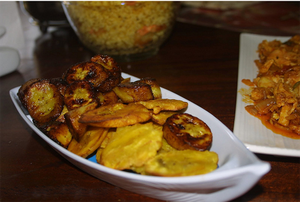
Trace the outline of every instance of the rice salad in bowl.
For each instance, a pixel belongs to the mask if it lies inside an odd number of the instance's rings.
[[[126,57],[130,59],[139,59],[155,55],[158,51],[162,43],[167,39],[171,32],[175,22],[176,10],[178,4],[176,2],[166,1],[161,2],[159,1],[136,2],[126,1],[122,2],[118,1],[78,1],[76,2],[63,2],[63,6],[68,19],[72,27],[84,45],[96,53],[111,55],[116,58],[121,57]]]

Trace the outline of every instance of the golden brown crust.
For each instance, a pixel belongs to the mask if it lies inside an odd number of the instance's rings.
[[[150,85],[154,99],[161,99],[162,97],[162,95],[160,87],[157,81],[156,80],[156,79],[148,77],[144,77],[146,78],[143,78],[139,80],[134,82],[135,83],[144,83]]]
[[[67,125],[64,123],[55,122],[50,128],[49,132],[47,134],[50,139],[52,139],[52,140],[65,148],[67,148],[72,139],[72,136]]]
[[[50,83],[49,79],[41,79],[27,85],[23,95],[22,94],[24,105],[26,107],[30,115],[34,120],[37,127],[41,128],[47,125],[53,121],[58,118],[63,108],[63,98],[58,89],[55,85]]]
[[[178,111],[187,108],[188,104],[189,103],[180,100],[170,99],[157,99],[153,100],[143,101],[136,102],[143,105],[148,109],[154,110],[153,111],[153,113],[156,114],[160,113],[162,111]]]
[[[77,121],[80,119],[81,115],[88,111],[92,110],[96,108],[98,104],[95,102],[94,102],[87,105],[80,107],[79,107],[68,112],[64,115],[66,123],[73,137],[78,141],[80,141],[81,138],[87,130],[87,126],[88,127],[86,124],[80,123]]]
[[[88,81],[93,84],[94,87],[97,88],[108,78],[109,78],[109,74],[108,74],[103,66],[97,63],[88,61],[90,62],[83,62],[76,64],[72,66],[64,73],[63,78],[68,84],[70,84],[76,81],[84,81],[82,80]]]
[[[31,79],[26,82],[22,85],[18,91],[17,95],[23,106],[23,107],[27,109],[27,104],[25,100],[25,95],[29,88],[30,88],[31,84],[32,84],[41,80],[42,79],[36,78],[35,79]]]
[[[113,89],[113,90],[116,94],[122,101],[124,103],[131,103],[141,101],[153,100],[154,98],[150,85],[143,83],[138,83],[131,82],[127,83],[121,83]]]
[[[118,97],[115,93],[114,91],[110,91],[105,93],[99,92],[97,94],[97,96],[96,96],[99,101],[100,105],[102,106],[107,105],[114,104],[119,102],[119,98]]]
[[[90,82],[86,81],[76,81],[67,86],[64,97],[64,102],[68,109],[68,110],[72,110],[81,106],[83,106],[93,102],[96,102],[95,93],[93,87]]]
[[[63,96],[64,96],[67,85],[68,85],[65,80],[59,77],[55,78],[50,78],[50,83],[51,83],[57,86],[58,89],[62,95]]]
[[[131,103],[133,104],[126,105],[121,103],[117,103],[115,104],[106,106],[102,106],[96,109],[95,109],[83,114],[79,120],[79,122],[98,127],[105,127],[109,128],[122,127],[139,123],[145,122],[151,119],[150,113],[143,105],[137,104]]]
[[[163,127],[164,137],[169,144],[173,147],[179,150],[184,150],[189,149],[202,151],[210,149],[212,142],[212,134],[210,128],[201,120],[189,114],[182,113],[180,114],[175,114],[168,118]]]
[[[105,68],[104,69],[108,75],[108,78],[104,81],[97,87],[97,90],[101,92],[106,92],[110,91],[121,82],[122,79],[121,74],[121,69],[118,65],[114,60],[113,58],[106,55],[97,55],[93,57],[92,56],[91,61],[101,65]]]

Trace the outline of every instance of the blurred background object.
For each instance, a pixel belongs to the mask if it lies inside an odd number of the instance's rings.
[[[143,2],[135,1],[136,2],[128,1],[121,2],[115,1],[86,1],[82,2],[78,1],[68,1],[63,4],[64,10],[72,27],[84,45],[93,51],[97,54],[103,54],[110,55],[118,61],[128,61],[145,59],[156,54],[163,43],[168,38],[172,31],[176,18],[176,3],[169,1],[154,2],[152,1]]]
[[[212,27],[234,31],[259,34],[268,35],[289,35],[300,34],[300,1],[294,1],[265,2],[255,1],[241,1],[237,2],[233,1],[228,2],[224,1],[216,1],[198,2],[182,1],[182,7],[178,16],[177,20],[181,22],[196,24],[198,25]]]
[[[19,51],[24,45],[24,38],[19,15],[18,10],[17,4],[14,2],[8,2],[2,1],[0,4],[0,76],[2,76],[12,72],[16,70],[19,65],[20,61],[20,56]]]
[[[69,26],[69,24],[65,15],[60,1],[21,1],[20,4],[21,10],[30,17],[30,22],[35,25],[38,25],[43,33],[46,33],[49,26],[62,27]]]

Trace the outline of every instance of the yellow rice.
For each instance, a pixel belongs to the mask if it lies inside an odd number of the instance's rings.
[[[77,29],[77,33],[84,44],[96,52],[101,54],[120,55],[137,53],[147,51],[159,46],[170,33],[175,19],[175,5],[171,2],[167,1],[163,2],[122,2],[112,1],[108,2],[102,1],[94,1],[90,2],[71,2],[67,8],[70,16]],[[146,28],[151,28],[151,26],[162,28],[157,30],[150,30],[145,36],[141,36],[140,32]],[[139,43],[139,37],[147,43]]]

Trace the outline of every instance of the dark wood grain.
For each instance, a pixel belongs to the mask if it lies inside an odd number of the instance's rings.
[[[19,115],[9,97],[9,90],[24,83],[28,79],[35,77],[46,78],[59,77],[69,66],[78,62],[87,60],[94,54],[83,46],[70,28],[65,28],[56,30],[51,30],[45,34],[41,35],[25,44],[25,51],[29,51],[31,56],[23,59],[17,71],[4,76],[0,78],[0,144],[1,186],[0,201],[117,201],[123,202],[160,201],[127,191],[95,178],[72,165],[49,146],[35,133],[29,128]],[[177,23],[171,36],[164,44],[157,55],[147,60],[124,63],[120,63],[123,72],[139,77],[149,76],[157,79],[161,86],[182,96],[200,106],[215,116],[231,130],[233,130],[236,100],[239,50],[239,39],[240,33],[188,24]],[[256,154],[260,159],[270,162],[272,167],[271,171],[267,174],[248,192],[233,201],[300,201],[300,166],[299,158],[279,157],[268,155]],[[22,25],[27,29],[35,29],[30,25]],[[34,48],[30,49],[30,43]]]

